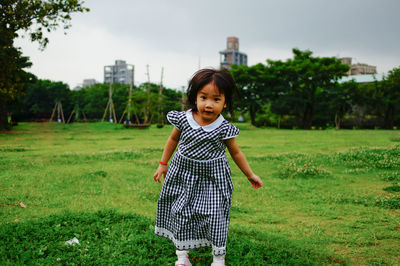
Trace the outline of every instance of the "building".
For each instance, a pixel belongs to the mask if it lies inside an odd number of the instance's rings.
[[[112,82],[113,83],[130,84],[133,80],[134,70],[134,66],[130,64],[127,64],[126,61],[120,60],[116,60],[114,65],[104,66],[104,83],[108,83]]]
[[[347,71],[347,75],[368,75],[375,74],[377,73],[376,66],[374,66],[363,63],[352,64],[352,58],[350,57],[349,57],[340,58],[342,64],[345,64],[349,66],[350,68],[348,72]]]
[[[384,76],[383,74],[360,74],[358,75],[351,75],[342,77],[339,81],[339,83],[343,83],[352,80],[357,83],[363,84],[367,83],[371,83],[377,81],[379,81],[378,82],[383,80]]]
[[[228,37],[227,40],[227,46],[225,50],[219,52],[220,54],[220,66],[221,68],[230,69],[232,64],[233,65],[247,65],[247,56],[245,53],[239,52],[239,39],[236,37]]]
[[[71,90],[78,91],[82,89],[82,86],[78,85],[76,86]]]
[[[82,87],[84,88],[94,85],[98,83],[95,79],[84,79],[83,82]]]

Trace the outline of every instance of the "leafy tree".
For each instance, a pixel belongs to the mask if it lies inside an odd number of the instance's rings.
[[[37,81],[27,84],[26,94],[24,97],[20,97],[20,102],[23,107],[19,110],[14,110],[17,108],[11,108],[14,112],[16,117],[21,119],[49,119],[56,102],[61,101],[65,117],[72,110],[73,104],[70,99],[71,99],[71,94],[68,85],[64,83],[60,82],[53,82],[49,80],[35,80]]]
[[[301,120],[301,127],[307,130],[311,128],[316,105],[322,98],[325,91],[333,87],[337,86],[337,81],[348,71],[348,66],[341,64],[340,60],[333,57],[313,57],[311,51],[302,51],[298,49],[293,49],[294,58],[283,62],[279,60],[277,61],[268,60],[269,67],[272,73],[276,73],[280,83],[279,90],[275,90],[276,97],[290,106],[291,110],[291,114],[297,115]]]
[[[400,106],[400,68],[393,68],[389,73],[386,79],[383,80],[383,86],[382,90],[383,96],[383,102],[385,107],[384,122],[384,128],[389,129],[393,129],[396,112],[398,112],[398,106]]]
[[[233,65],[230,71],[238,87],[240,93],[240,97],[239,108],[243,111],[248,111],[250,115],[251,124],[256,126],[256,117],[257,113],[261,111],[263,107],[267,102],[267,98],[268,88],[270,78],[268,75],[269,73],[265,65],[260,63],[253,66],[237,65]]]
[[[70,28],[71,13],[89,11],[89,9],[82,6],[81,0],[1,0],[0,5],[0,68],[0,129],[7,129],[7,119],[8,105],[10,101],[20,96],[25,83],[32,77],[23,70],[30,65],[28,58],[22,56],[20,49],[14,47],[14,40],[18,37],[20,32],[28,32],[31,41],[40,43],[41,50],[45,48],[49,41],[45,34],[54,30],[61,25],[66,29]]]
[[[341,128],[341,124],[344,118],[344,116],[352,110],[352,107],[358,86],[358,84],[352,80],[347,82],[346,82],[333,86],[326,90],[325,99],[322,101],[328,103],[328,107],[330,112],[334,113],[334,118],[336,130]]]
[[[398,111],[398,107],[400,104],[400,68],[395,68],[388,72],[388,77],[384,77],[382,81],[377,81],[370,83],[361,85],[358,91],[357,104],[361,106],[364,106],[368,113],[375,114],[383,119],[383,128],[388,129],[392,129],[394,125],[395,118]]]

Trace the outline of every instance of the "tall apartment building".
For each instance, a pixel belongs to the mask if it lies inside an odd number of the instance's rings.
[[[377,73],[376,66],[374,66],[363,63],[352,64],[352,58],[350,57],[349,57],[340,58],[342,64],[345,64],[349,66],[350,68],[348,72],[347,71],[347,75],[362,75],[375,74]]]
[[[96,84],[98,82],[94,79],[84,79],[82,84],[82,88],[88,87]]]
[[[221,68],[230,69],[232,64],[233,65],[247,65],[247,56],[245,53],[239,52],[239,39],[236,37],[228,37],[227,40],[227,45],[225,50],[219,52],[220,54],[220,66]]]
[[[130,84],[133,78],[134,72],[134,66],[130,64],[127,64],[126,61],[120,60],[116,60],[114,65],[104,66],[104,83],[110,83],[112,80],[112,83]]]

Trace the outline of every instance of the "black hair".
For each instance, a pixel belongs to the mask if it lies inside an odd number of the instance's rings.
[[[229,111],[232,111],[232,107],[233,97],[240,97],[238,89],[234,80],[231,74],[227,70],[223,69],[219,70],[211,69],[202,69],[193,74],[191,79],[187,91],[187,106],[195,112],[197,111],[196,101],[198,92],[207,84],[212,83],[218,88],[220,94],[224,94],[225,98],[225,102]]]

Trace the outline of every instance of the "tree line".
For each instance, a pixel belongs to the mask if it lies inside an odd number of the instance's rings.
[[[293,49],[293,58],[284,61],[278,60],[267,60],[265,64],[257,64],[252,66],[236,65],[232,66],[231,72],[237,83],[241,93],[242,100],[238,103],[241,113],[248,113],[251,123],[256,126],[273,126],[281,128],[297,128],[310,129],[314,127],[323,128],[329,127],[344,128],[380,128],[391,129],[400,123],[399,107],[400,103],[400,68],[393,68],[383,80],[359,85],[352,80],[347,82],[339,82],[341,78],[345,76],[349,68],[338,59],[334,57],[314,57],[311,51],[302,51],[298,49]]]
[[[69,117],[74,108],[79,108],[79,114],[72,116],[71,121],[83,121],[83,119],[90,121],[100,121],[102,118],[109,99],[109,89],[110,87],[108,83],[101,83],[90,86],[77,91],[69,89],[67,84],[60,82],[53,82],[49,80],[45,80],[35,79],[33,82],[26,84],[24,96],[17,99],[10,107],[13,119],[17,121],[48,121],[52,113],[56,103],[60,101],[64,113],[64,117]],[[163,88],[161,97],[159,91],[160,86],[153,83],[144,83],[132,89],[131,123],[144,123],[146,111],[148,114],[150,122],[157,123],[164,120],[160,116],[171,110],[182,110],[182,93],[172,89],[167,88]],[[112,98],[118,121],[127,107],[128,99],[129,85],[116,83],[112,83],[112,87],[113,91]]]
[[[232,66],[231,72],[238,86],[241,96],[236,102],[234,112],[224,115],[235,122],[241,116],[248,119],[254,126],[266,126],[282,128],[301,128],[305,129],[333,127],[340,128],[377,128],[393,129],[400,121],[400,114],[398,108],[400,104],[400,68],[394,68],[380,81],[376,81],[364,84],[359,84],[353,81],[340,82],[350,67],[342,64],[340,60],[334,57],[314,57],[311,51],[302,51],[298,49],[293,49],[293,58],[284,61],[278,60],[267,60],[265,64],[257,64],[252,66],[236,65]],[[66,117],[77,106],[83,111],[89,121],[99,121],[103,116],[109,97],[109,84],[96,84],[78,91],[71,91],[65,83],[33,78],[30,82],[25,84],[25,96],[21,97],[14,101],[11,110],[15,119],[29,121],[48,120],[56,102],[61,101]],[[165,120],[164,115],[171,110],[181,110],[183,105],[182,98],[182,93],[173,89],[163,88],[161,97],[159,93],[159,85],[151,83],[145,83],[133,88],[132,99],[132,115],[131,122],[141,123],[145,121],[145,111],[149,112],[150,122],[157,123]],[[129,85],[113,83],[113,100],[118,121],[127,106]],[[74,116],[75,121],[84,117]]]

